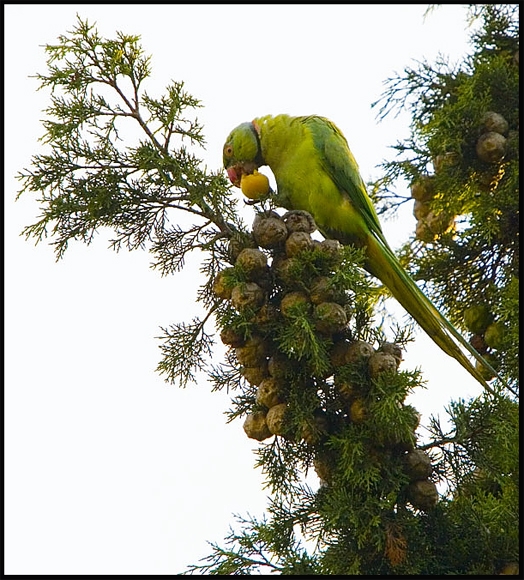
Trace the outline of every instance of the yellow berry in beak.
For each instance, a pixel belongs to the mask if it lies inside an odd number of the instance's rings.
[[[241,178],[241,184],[240,184],[242,192],[245,196],[251,199],[259,199],[268,194],[270,189],[269,180],[267,176],[255,170],[252,174],[243,174]]]

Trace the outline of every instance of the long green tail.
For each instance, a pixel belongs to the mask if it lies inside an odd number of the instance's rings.
[[[377,240],[374,236],[370,236],[370,240],[367,246],[367,269],[386,285],[396,299],[416,321],[437,345],[450,356],[456,359],[484,388],[494,394],[494,391],[460,348],[457,342],[463,347],[493,375],[502,380],[491,366],[464,338],[455,328],[436,308],[405,271],[392,251],[388,246],[384,246],[381,240]]]

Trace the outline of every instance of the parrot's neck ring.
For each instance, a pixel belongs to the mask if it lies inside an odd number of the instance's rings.
[[[262,150],[260,138],[260,128],[259,124],[255,121],[253,121],[252,120],[251,127],[256,138],[257,146],[257,151],[258,151],[257,155],[256,160],[259,164],[260,167],[260,165],[264,165],[266,164],[263,158],[262,154]]]

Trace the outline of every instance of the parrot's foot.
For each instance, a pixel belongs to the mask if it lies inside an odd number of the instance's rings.
[[[244,199],[244,204],[252,206],[258,204],[262,204],[269,199],[270,199],[275,196],[275,192],[270,186],[267,193],[258,197],[259,198],[253,199]]]
[[[306,211],[300,210],[291,210],[286,213],[282,218],[285,223],[293,226],[293,224],[301,224],[300,230],[311,233],[318,229],[311,214]]]

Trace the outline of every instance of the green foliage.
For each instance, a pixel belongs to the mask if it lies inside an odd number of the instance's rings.
[[[21,193],[29,191],[39,192],[42,215],[36,223],[25,228],[24,234],[39,241],[51,233],[58,258],[62,257],[70,240],[91,241],[97,228],[108,227],[116,233],[111,245],[116,249],[124,245],[131,249],[150,245],[159,267],[165,275],[180,268],[187,252],[207,245],[219,235],[231,234],[238,219],[228,193],[228,186],[221,172],[209,173],[203,169],[201,161],[188,150],[187,145],[204,145],[202,127],[186,113],[201,104],[183,89],[183,83],[175,82],[166,88],[167,94],[157,99],[147,95],[143,86],[150,74],[150,58],[144,55],[136,37],[118,33],[116,40],[103,40],[93,27],[80,19],[69,36],[60,36],[56,45],[48,45],[48,75],[37,74],[41,89],[51,87],[51,105],[46,109],[45,132],[41,140],[50,147],[50,153],[34,156],[31,169],[18,174],[23,186]],[[200,223],[186,230],[170,224],[173,215],[183,210],[197,219]]]
[[[112,248],[148,249],[161,275],[172,275],[183,267],[188,254],[197,249],[205,279],[195,298],[206,310],[201,317],[162,328],[162,358],[157,369],[168,381],[184,386],[197,380],[197,372],[206,371],[214,390],[225,390],[232,395],[228,421],[244,420],[245,434],[259,441],[255,465],[262,469],[271,495],[266,517],[237,518],[241,531],[231,530],[224,547],[212,542],[212,554],[186,573],[230,574],[353,575],[495,574],[518,561],[518,403],[499,394],[450,403],[448,427],[430,417],[428,444],[420,440],[418,412],[404,400],[422,384],[419,371],[398,368],[411,331],[399,326],[390,338],[373,318],[380,292],[362,270],[362,251],[312,239],[312,216],[280,216],[265,199],[250,232],[240,219],[221,171],[209,172],[191,151],[204,145],[202,128],[190,113],[201,104],[174,81],[160,98],[144,92],[152,68],[136,37],[118,33],[115,40],[101,39],[93,26],[79,19],[75,29],[48,47],[48,74],[36,76],[52,93],[42,139],[49,152],[33,157],[31,169],[21,172],[22,192],[37,192],[42,215],[23,231],[29,239],[51,236],[59,259],[72,239],[90,243],[98,230],[113,231]],[[402,261],[462,328],[465,314],[472,305],[484,304],[488,319],[504,331],[484,343],[485,323],[471,339],[500,360],[502,374],[514,387],[518,379],[518,88],[518,30],[512,5],[471,5],[471,16],[482,19],[482,28],[473,34],[474,54],[455,70],[442,60],[407,70],[402,78],[389,80],[381,111],[384,116],[402,104],[412,113],[412,137],[397,145],[398,159],[384,165],[385,175],[375,184],[373,196],[389,211],[408,200],[390,190],[399,177],[415,183],[431,173],[430,210],[456,216],[456,226],[406,243]],[[495,161],[484,161],[477,151],[489,110],[504,116],[504,155]],[[228,351],[222,364],[209,364],[216,339],[206,326],[213,320]],[[256,227],[269,218],[288,236],[285,241],[256,236]],[[304,247],[290,251],[287,244],[296,231]]]
[[[455,218],[454,229],[424,238],[417,234],[403,247],[402,262],[415,278],[423,282],[427,292],[444,310],[454,325],[465,330],[464,313],[467,308],[480,302],[488,304],[493,315],[508,326],[508,331],[515,339],[518,335],[518,304],[514,298],[518,287],[519,255],[519,76],[518,57],[519,41],[516,5],[492,5],[472,8],[472,16],[482,19],[483,27],[472,36],[475,52],[458,67],[453,68],[441,58],[435,65],[420,62],[419,67],[406,69],[403,77],[388,80],[380,111],[383,117],[400,106],[406,107],[412,115],[411,137],[396,145],[398,159],[384,164],[385,174],[375,186],[375,199],[381,198],[390,210],[407,201],[405,196],[393,196],[388,185],[401,176],[413,184],[429,174],[434,192],[426,202],[428,210]],[[518,353],[509,347],[503,354],[500,373],[510,386],[518,382]],[[490,158],[481,142],[487,135],[494,136],[502,149]],[[495,112],[502,123],[493,129],[489,122]],[[419,217],[417,228],[423,218]]]
[[[169,382],[176,382],[182,387],[195,382],[195,372],[207,369],[208,360],[212,353],[213,337],[205,332],[205,320],[194,319],[190,324],[180,323],[171,325],[168,329],[162,328],[163,333],[161,349],[163,357],[156,370],[162,374],[166,374]],[[180,355],[180,350],[187,354],[183,359]]]
[[[450,571],[459,574],[493,574],[506,563],[519,561],[519,533],[518,509],[519,487],[519,405],[509,399],[484,397],[470,402],[460,401],[451,404],[449,410],[453,426],[450,432],[444,433],[439,421],[433,419],[430,429],[441,457],[435,467],[448,482],[448,498],[442,503],[438,521],[433,522],[440,535],[447,537],[446,544],[437,544],[443,547],[437,550],[435,563],[444,575]],[[453,549],[443,549],[449,545]]]
[[[191,565],[187,573],[222,575],[235,575],[273,573],[278,573],[284,575],[315,575],[321,573],[321,569],[315,559],[310,557],[299,541],[293,541],[292,530],[284,525],[277,528],[268,523],[265,518],[260,522],[255,518],[245,519],[237,516],[238,522],[247,530],[237,534],[232,530],[225,540],[230,549],[223,548],[216,544],[211,544],[214,553],[204,559],[207,564]]]
[[[401,176],[413,185],[426,175],[431,179],[433,192],[427,196],[428,209],[455,216],[455,228],[424,240],[418,233],[403,247],[403,262],[415,278],[422,281],[435,302],[441,305],[455,325],[465,329],[472,310],[481,308],[502,331],[499,342],[484,338],[488,331],[485,323],[470,335],[472,343],[500,363],[499,371],[513,389],[518,388],[519,290],[519,126],[518,7],[514,5],[471,5],[471,17],[482,24],[472,35],[473,54],[459,66],[452,69],[442,58],[434,65],[422,63],[415,69],[407,69],[402,77],[389,80],[382,101],[381,115],[385,115],[401,105],[407,107],[412,116],[411,137],[397,145],[398,159],[384,164],[385,175],[375,186],[375,198],[382,201],[382,207],[391,211],[406,201],[406,197],[394,194],[389,186]],[[494,574],[518,568],[519,456],[518,403],[503,397],[483,396],[477,400],[452,402],[449,407],[449,426],[445,432],[438,419],[431,417],[429,430],[434,440],[421,448],[432,451],[434,475],[444,484],[444,496],[435,509],[405,530],[408,545],[426,555],[426,561],[415,567],[411,573],[426,574]],[[499,131],[495,143],[504,146],[491,158],[481,144],[488,130]]]
[[[235,235],[240,237],[244,228],[235,209],[228,184],[221,171],[209,172],[190,150],[190,146],[203,146],[205,142],[201,125],[190,115],[201,103],[185,91],[182,82],[174,82],[167,87],[165,95],[155,98],[145,92],[144,85],[151,73],[150,57],[144,55],[138,37],[118,33],[115,40],[102,39],[93,26],[79,18],[72,32],[58,38],[57,45],[46,45],[48,73],[37,75],[41,89],[51,88],[51,105],[46,109],[45,132],[41,139],[51,152],[33,156],[32,167],[18,174],[23,186],[19,194],[36,191],[42,213],[37,222],[24,228],[24,235],[39,242],[48,236],[52,237],[57,259],[62,258],[71,240],[90,243],[98,231],[105,229],[114,233],[109,245],[114,249],[149,249],[153,258],[153,266],[165,276],[182,269],[189,252],[206,251],[206,271],[213,273],[222,268],[227,259],[224,248],[225,241]],[[209,310],[201,322],[180,323],[163,330],[162,360],[157,368],[171,382],[180,381],[182,385],[195,379],[194,371],[204,369],[213,342],[202,326],[217,304],[205,286],[198,297]]]

